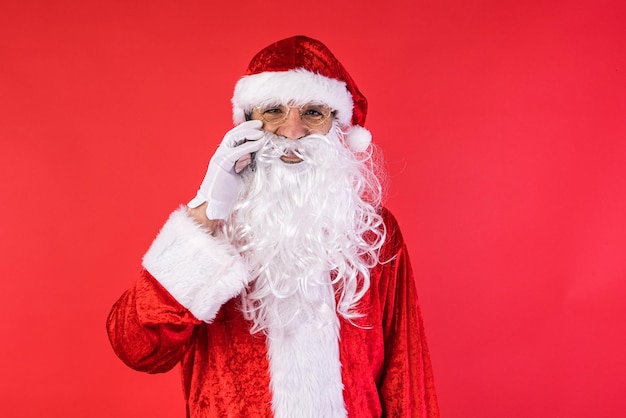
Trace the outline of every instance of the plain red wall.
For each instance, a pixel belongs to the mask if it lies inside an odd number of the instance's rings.
[[[323,40],[345,64],[371,103],[367,125],[387,156],[392,185],[388,205],[396,213],[409,244],[418,284],[443,416],[448,418],[555,417],[626,417],[626,314],[623,307],[626,294],[626,15],[622,1],[402,1],[379,4],[306,2],[100,1],[0,1],[0,257],[2,277],[0,296],[0,417],[183,417],[184,410],[177,371],[153,377],[130,370],[117,359],[108,345],[104,324],[110,306],[135,278],[143,254],[170,211],[193,195],[213,149],[231,124],[229,98],[251,55],[272,41],[301,32]]]

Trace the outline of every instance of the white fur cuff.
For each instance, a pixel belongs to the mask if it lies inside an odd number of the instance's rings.
[[[186,213],[186,208],[182,207],[173,212],[153,242],[143,259],[143,267],[163,285],[176,300],[188,309],[197,318],[206,322],[212,321],[222,304],[239,294],[249,281],[249,274],[240,256],[231,244],[211,235]]]

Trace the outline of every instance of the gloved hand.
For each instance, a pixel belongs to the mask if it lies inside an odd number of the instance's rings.
[[[237,172],[235,170],[235,165],[239,160],[250,161],[249,155],[261,148],[263,141],[259,141],[264,135],[262,129],[262,121],[256,120],[250,120],[239,125],[227,132],[218,148],[210,160],[206,174],[196,196],[187,204],[191,208],[195,208],[208,201],[206,213],[209,220],[227,219],[233,203],[242,185],[242,179],[239,173],[243,168],[241,161],[238,165]]]

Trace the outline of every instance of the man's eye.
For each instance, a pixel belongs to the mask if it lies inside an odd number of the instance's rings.
[[[263,114],[272,115],[279,115],[283,113],[284,112],[282,108],[278,107],[274,107],[276,108],[269,108],[264,110],[263,113]]]

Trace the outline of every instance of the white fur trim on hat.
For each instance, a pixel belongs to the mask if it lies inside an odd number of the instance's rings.
[[[245,121],[245,113],[250,111],[253,107],[272,102],[302,104],[313,101],[324,102],[336,111],[336,117],[342,127],[349,126],[353,110],[353,101],[345,82],[334,79],[302,69],[296,69],[282,72],[266,72],[245,76],[237,82],[232,100],[233,108],[233,120],[236,125]]]
[[[184,207],[174,211],[157,236],[143,259],[143,266],[179,303],[188,309],[197,318],[206,322],[212,322],[221,305],[240,293],[250,280],[250,276],[241,258],[232,245],[223,239],[211,235],[190,216]]]

